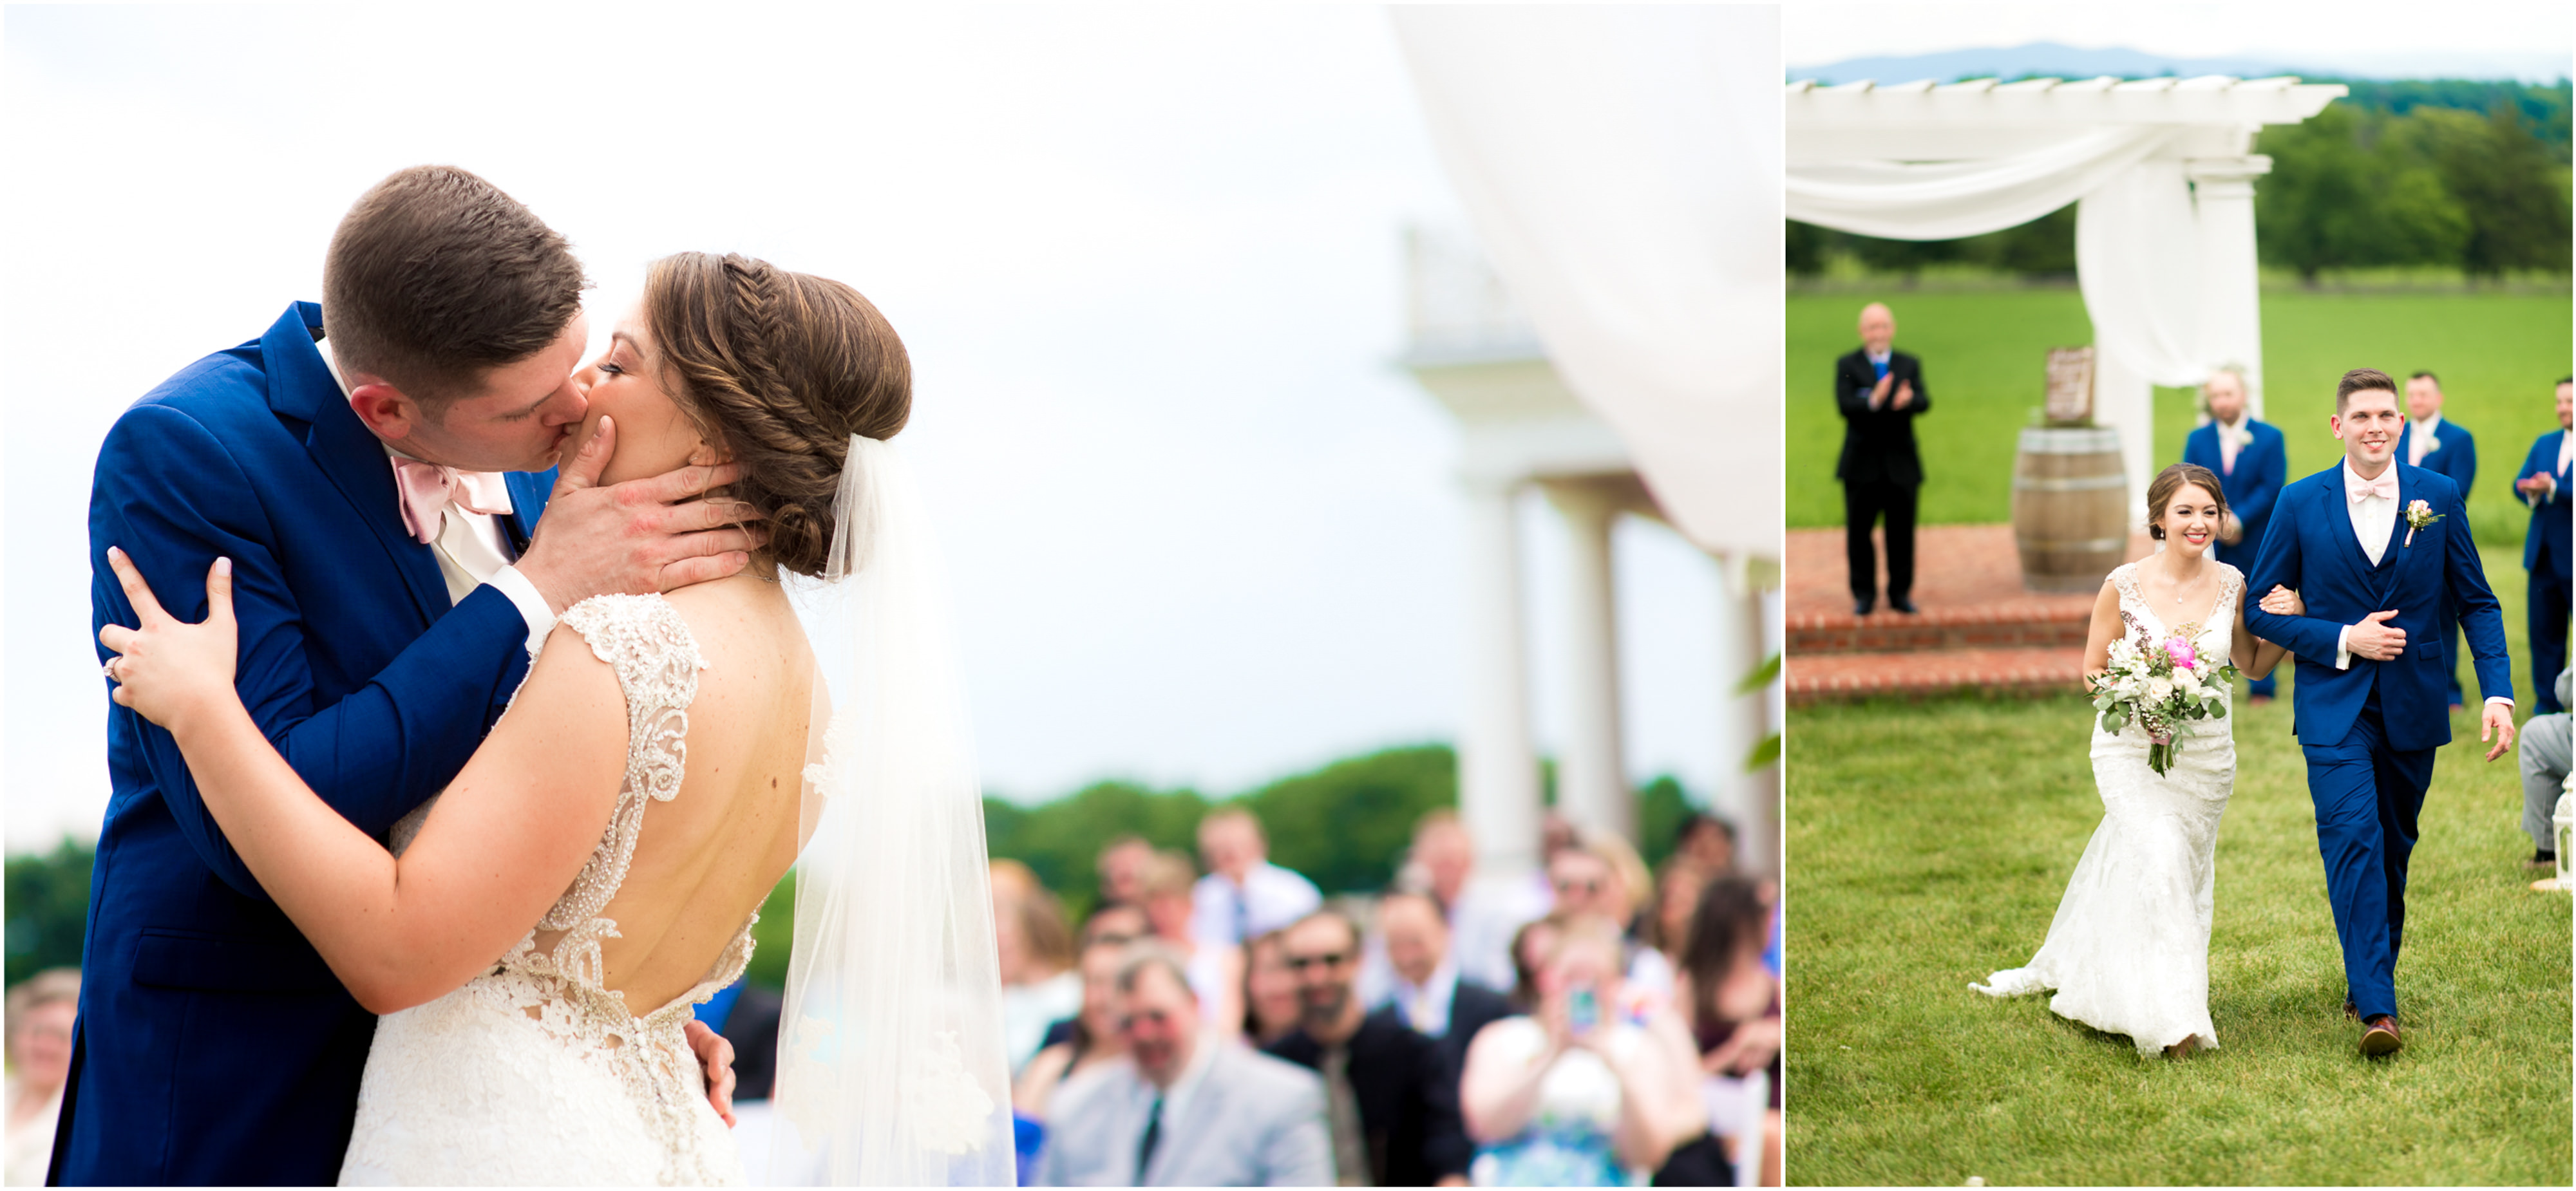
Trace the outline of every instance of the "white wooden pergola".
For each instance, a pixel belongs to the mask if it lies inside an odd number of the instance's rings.
[[[1636,838],[1633,790],[1623,762],[1612,529],[1620,515],[1667,521],[1616,432],[1577,399],[1495,277],[1474,251],[1415,232],[1409,239],[1410,334],[1403,365],[1456,420],[1462,437],[1456,471],[1468,512],[1465,573],[1466,705],[1458,736],[1461,816],[1478,845],[1480,880],[1523,881],[1536,864],[1543,804],[1533,729],[1518,496],[1536,487],[1562,520],[1571,548],[1565,575],[1564,705],[1569,713],[1557,766],[1558,808],[1572,823]],[[1774,726],[1774,689],[1738,697],[1734,684],[1769,655],[1763,599],[1780,585],[1778,559],[1713,555],[1723,581],[1718,655],[1708,661],[1724,683],[1720,718],[1711,735],[1721,775],[1713,806],[1736,823],[1746,871],[1777,873],[1777,769],[1742,775],[1741,761]]]
[[[2145,486],[2157,469],[2152,436],[2152,384],[2196,384],[2221,364],[2242,367],[2253,412],[2264,410],[2253,185],[2272,165],[2250,148],[2261,126],[2302,122],[2345,93],[2343,86],[2214,76],[2190,79],[1913,83],[1789,84],[1785,112],[1790,217],[1864,235],[1940,240],[2013,226],[2075,200],[2080,202],[2079,270],[2097,333],[2096,420],[2119,431],[2134,510],[2143,508]],[[2185,218],[2127,224],[2155,228],[2147,244],[2106,231],[2115,217],[2105,193],[2145,177],[2141,164],[2187,189]],[[1886,211],[1871,210],[1872,190],[1892,199]],[[2146,292],[2178,277],[2177,292]]]

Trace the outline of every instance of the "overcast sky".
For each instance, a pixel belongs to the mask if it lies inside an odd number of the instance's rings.
[[[1459,503],[1448,475],[1456,440],[1446,416],[1392,362],[1402,342],[1399,232],[1410,221],[1460,227],[1382,12],[1372,8],[967,9],[457,8],[13,8],[6,11],[0,266],[8,279],[0,352],[0,556],[6,727],[0,743],[11,850],[93,832],[105,799],[104,697],[88,635],[85,505],[96,444],[123,407],[190,359],[257,336],[292,299],[316,297],[323,245],[346,204],[392,168],[439,160],[483,172],[571,237],[614,309],[652,257],[678,249],[740,250],[853,283],[884,309],[911,346],[919,396],[905,444],[921,465],[951,562],[988,786],[1024,800],[1116,776],[1229,792],[1366,748],[1450,737],[1461,701]],[[1638,776],[1673,770],[1704,791],[1715,773],[1717,579],[1712,565],[1658,526],[1631,523],[1619,538],[1630,760]],[[1534,500],[1525,512],[1540,735],[1552,742],[1562,534]]]
[[[1784,59],[1790,67],[1820,65],[1854,58],[1910,55],[1969,48],[2006,47],[2046,41],[2088,48],[2120,47],[2182,58],[2277,52],[2300,61],[2333,59],[2353,64],[2357,73],[2405,71],[2411,60],[2440,59],[2456,70],[2478,60],[2496,60],[2515,73],[2523,62],[2553,63],[2557,78],[2568,75],[2575,8],[2561,0],[2425,3],[2420,0],[2349,0],[2339,3],[2281,0],[2227,3],[2061,3],[1988,4],[1914,3],[1790,3],[1783,10]]]

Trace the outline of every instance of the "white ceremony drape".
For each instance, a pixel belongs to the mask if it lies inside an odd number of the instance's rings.
[[[1480,243],[1579,400],[1612,427],[1673,524],[1703,549],[1777,559],[1782,554],[1782,210],[1779,186],[1782,106],[1777,8],[1750,5],[1646,7],[1397,7],[1390,11],[1437,149]]]
[[[2152,156],[2179,132],[2168,125],[2107,126],[2050,144],[1989,158],[1932,163],[1873,161],[1795,165],[1788,170],[1787,217],[1860,235],[1907,240],[1950,239],[1996,231],[2031,221],[2071,202],[2078,202],[2077,275],[2100,350],[2129,370],[2163,385],[2197,385],[2220,363],[2202,347],[2200,255],[2192,193],[2180,160]]]

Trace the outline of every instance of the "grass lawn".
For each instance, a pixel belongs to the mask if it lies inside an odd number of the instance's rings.
[[[2551,383],[2571,370],[2570,299],[2566,294],[2313,294],[2269,291],[2262,298],[2269,421],[2285,430],[2293,478],[2330,467],[2339,452],[2325,425],[2336,379],[2349,367],[2374,365],[2399,377],[2428,366],[2444,379],[2447,415],[2477,434],[2481,470],[2471,498],[2471,518],[2481,541],[2520,544],[2529,513],[2511,495],[2510,478],[2537,435],[2555,428]],[[1919,518],[1925,524],[2008,521],[2010,477],[2018,430],[2042,400],[2045,351],[2092,341],[2081,298],[2073,289],[1888,295],[1899,320],[1898,346],[1922,357],[1935,407],[1916,423],[1928,473]],[[1830,395],[1831,361],[1857,346],[1853,325],[1864,298],[1847,295],[1790,295],[1788,301],[1788,524],[1797,528],[1841,525],[1841,492],[1832,475],[1844,427]],[[2190,390],[2158,390],[2156,458],[2176,461],[2193,420]]]
[[[2411,872],[2409,931],[2397,978],[2408,1047],[2391,1062],[2364,1061],[2339,1008],[2343,983],[2285,682],[2282,701],[2238,712],[2239,779],[2219,840],[2210,1006],[2223,1049],[2178,1062],[2138,1057],[2129,1042],[2055,1018],[2042,996],[1992,1001],[1966,985],[2031,957],[2101,810],[2085,753],[2090,707],[2073,697],[1795,707],[1788,736],[1790,1178],[1797,1184],[2209,1184],[2567,1184],[2571,1170],[2571,938],[2568,898],[2529,891],[2514,757],[2482,762],[2473,717],[2454,715],[2455,742],[2439,759]],[[2520,690],[2528,707],[2517,552],[2499,546],[2484,553],[2501,586]]]

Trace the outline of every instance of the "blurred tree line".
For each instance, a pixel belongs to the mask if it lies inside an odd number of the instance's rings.
[[[2570,271],[2570,86],[2455,80],[2311,80],[2344,83],[2352,92],[2303,124],[2263,128],[2254,149],[2273,158],[2273,171],[2255,186],[2259,248],[2264,264],[2293,270],[2312,284],[2324,270],[2393,266],[2438,267],[2489,278],[2511,271]],[[2075,208],[2070,205],[2031,223],[1976,237],[1943,241],[1898,241],[1856,236],[1790,220],[1787,229],[1787,265],[1793,274],[1814,276],[1842,257],[1871,272],[1913,274],[1932,266],[1959,265],[2032,277],[2073,277]]]
[[[1420,815],[1456,803],[1456,761],[1449,746],[1435,744],[1395,748],[1336,761],[1313,771],[1286,777],[1225,801],[1253,809],[1269,833],[1272,862],[1302,872],[1328,893],[1373,893],[1391,885]],[[1034,807],[987,796],[984,805],[989,854],[1026,863],[1061,900],[1070,920],[1078,923],[1098,899],[1094,861],[1108,841],[1130,832],[1194,858],[1198,820],[1221,803],[1188,788],[1159,790],[1127,782],[1101,782]],[[45,967],[78,965],[94,851],[67,840],[49,855],[12,857],[6,862],[6,980],[12,984]],[[1671,852],[1679,823],[1693,808],[1678,780],[1662,775],[1638,790],[1639,851],[1656,866]],[[773,987],[783,985],[793,933],[793,873],[761,909],[750,978]],[[1553,803],[1553,767],[1543,768],[1543,790]]]

